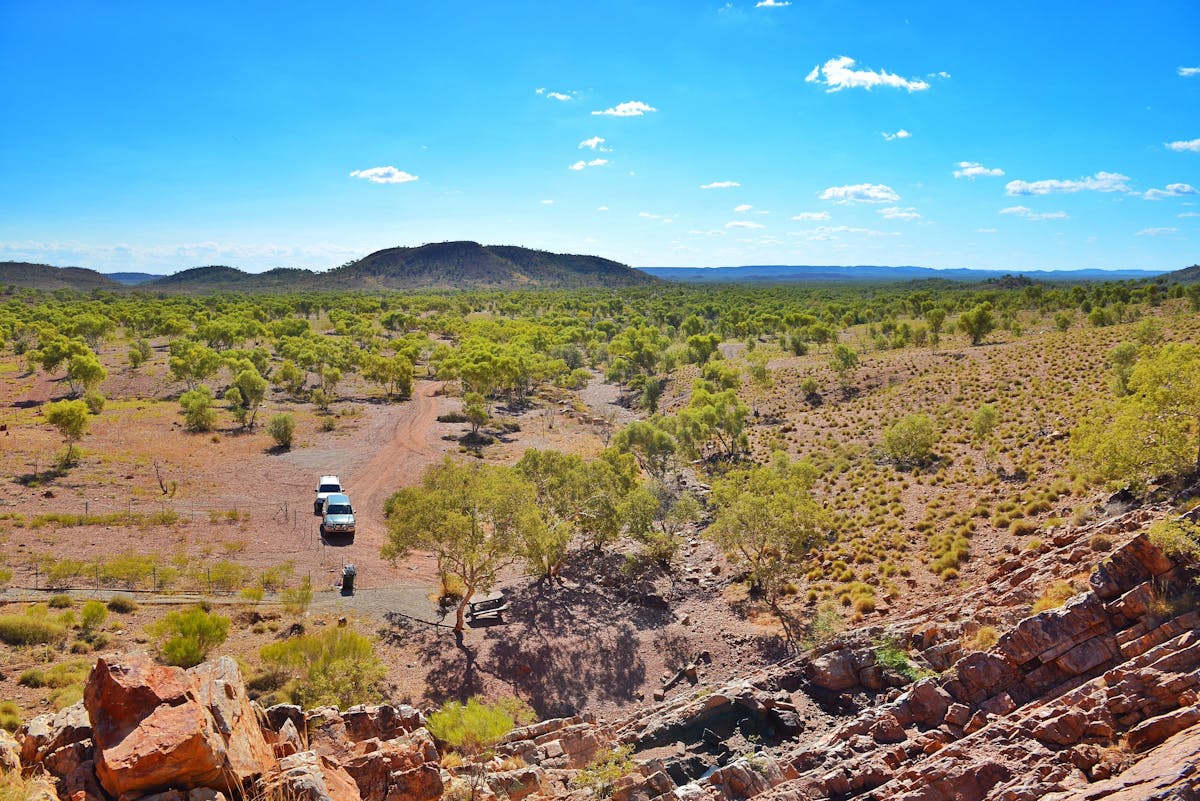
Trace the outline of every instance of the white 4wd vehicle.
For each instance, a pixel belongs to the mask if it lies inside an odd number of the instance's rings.
[[[323,511],[323,506],[326,499],[329,495],[342,492],[342,488],[338,476],[334,475],[321,476],[315,491],[316,495],[314,505],[314,515],[321,515]]]

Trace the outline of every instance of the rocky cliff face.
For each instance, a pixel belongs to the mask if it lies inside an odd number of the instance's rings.
[[[46,798],[194,801],[239,797],[396,801],[425,801],[462,795],[465,780],[485,796],[587,798],[570,780],[580,769],[621,742],[632,748],[638,767],[611,786],[614,801],[796,801],[858,798],[916,801],[1200,799],[1200,616],[1194,600],[1195,577],[1155,548],[1141,531],[1149,516],[1137,511],[1088,530],[1058,533],[1036,558],[999,564],[987,585],[967,594],[957,609],[933,608],[881,626],[858,631],[742,680],[657,704],[610,725],[585,717],[546,721],[511,732],[486,765],[468,763],[446,771],[419,711],[405,706],[357,707],[346,711],[277,706],[263,711],[247,699],[235,662],[224,658],[187,671],[159,666],[140,653],[98,660],[80,705],[29,722],[15,741],[0,739],[0,770],[40,768],[54,781]],[[1082,572],[1098,556],[1085,544],[1098,533],[1119,543],[1089,575],[1088,588],[1060,608],[1029,616],[1029,604],[1051,580]],[[1000,634],[988,650],[969,651],[963,642],[987,625]]]

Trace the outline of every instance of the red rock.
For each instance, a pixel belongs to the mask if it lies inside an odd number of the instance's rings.
[[[84,741],[92,737],[92,730],[87,711],[81,702],[53,714],[39,716],[26,723],[18,732],[21,744],[20,758],[25,765],[32,766],[41,761],[50,753],[73,743]]]
[[[235,662],[226,658],[203,664],[189,672],[155,665],[143,654],[134,654],[116,661],[99,659],[85,688],[85,703],[93,728],[96,745],[96,773],[108,794],[115,796],[174,788],[212,787],[228,791],[239,790],[248,778],[261,774],[275,762],[271,751],[263,738],[254,710],[248,699]]]
[[[1192,707],[1182,708],[1144,721],[1128,731],[1127,742],[1134,751],[1142,751],[1160,744],[1170,737],[1200,722],[1200,708]]]
[[[840,649],[812,660],[808,668],[808,677],[811,682],[819,687],[833,691],[840,691],[848,689],[858,684],[858,678],[849,649]]]
[[[913,720],[927,726],[937,726],[943,721],[953,699],[932,677],[917,682],[898,700],[902,705],[906,703]]]
[[[357,786],[348,773],[331,760],[312,751],[305,751],[279,760],[278,769],[265,777],[262,784],[265,789],[264,798],[280,797],[295,801],[361,801]]]
[[[423,728],[413,733],[384,742],[369,740],[359,744],[360,751],[342,760],[342,766],[355,782],[363,799],[367,801],[381,801],[387,797],[401,798],[410,801],[429,801],[440,796],[443,788],[438,762],[439,756],[431,735]]]

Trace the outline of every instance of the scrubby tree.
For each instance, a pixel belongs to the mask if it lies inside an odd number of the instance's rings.
[[[192,432],[206,432],[212,430],[216,422],[216,412],[212,407],[212,392],[206,385],[200,385],[194,389],[182,393],[179,400],[183,411],[185,422],[185,430]]]
[[[215,350],[190,340],[181,339],[170,342],[168,365],[171,377],[184,382],[188,390],[195,390],[199,383],[216,374],[222,363],[221,356]]]
[[[997,413],[995,407],[991,404],[982,404],[972,417],[972,432],[974,439],[978,442],[983,442],[993,431],[997,421]]]
[[[279,448],[290,448],[293,442],[295,427],[295,422],[292,414],[283,413],[272,416],[267,425],[267,431]]]
[[[669,462],[676,451],[676,443],[674,437],[663,427],[661,418],[653,418],[649,421],[636,421],[631,423],[617,433],[613,439],[613,447],[620,452],[632,454],[642,469],[659,481],[664,479]]]
[[[64,462],[70,465],[74,460],[74,444],[81,440],[86,433],[90,422],[90,411],[86,403],[81,400],[64,400],[44,405],[43,413],[46,420],[58,429],[67,447]]]
[[[992,310],[992,304],[985,302],[977,305],[970,310],[961,314],[958,319],[957,326],[967,334],[972,345],[980,345],[996,327],[996,322]]]
[[[906,466],[923,464],[930,458],[937,439],[933,421],[926,413],[913,413],[902,418],[884,432],[882,444],[887,457],[900,466]]]
[[[253,429],[257,413],[265,398],[267,382],[252,365],[246,363],[238,373],[231,387],[227,390],[225,397],[233,409],[235,415],[244,427]]]
[[[1173,476],[1200,469],[1200,345],[1171,343],[1152,354],[1144,356],[1134,365],[1128,380],[1128,394],[1102,404],[1071,433],[1074,452],[1101,477],[1112,483],[1139,489],[1162,476]]]
[[[828,516],[811,495],[817,469],[808,461],[792,464],[783,453],[776,453],[770,464],[732,471],[713,482],[710,501],[714,514],[713,522],[704,534],[747,569],[752,586],[770,601],[777,599],[799,558],[822,539],[829,526]]]
[[[102,365],[96,355],[89,350],[85,353],[75,355],[70,358],[67,371],[67,376],[72,395],[77,395],[83,392],[88,392],[96,389],[107,376],[107,371]]]
[[[457,609],[455,631],[464,630],[467,605],[476,591],[487,591],[495,584],[500,572],[519,557],[523,543],[540,535],[545,524],[536,503],[533,486],[512,468],[481,464],[460,464],[448,457],[442,463],[432,466],[425,472],[420,485],[402,489],[391,496],[384,507],[389,529],[381,555],[392,562],[417,548],[433,551],[442,572],[460,579],[465,590]]]
[[[839,343],[834,346],[830,360],[830,367],[836,373],[843,388],[847,387],[854,370],[859,366],[859,360],[857,352],[845,344]]]
[[[1140,348],[1134,342],[1123,342],[1112,349],[1108,355],[1108,362],[1110,370],[1110,384],[1115,397],[1124,397],[1130,393],[1129,382],[1134,366],[1138,359]]]

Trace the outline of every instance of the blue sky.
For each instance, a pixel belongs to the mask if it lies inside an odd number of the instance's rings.
[[[1194,0],[1151,2],[886,3],[845,1],[509,3],[54,2],[0,1],[0,259],[163,273],[214,262],[256,271],[280,265],[326,269],[384,247],[459,239],[601,255],[637,266],[709,266],[751,264],[878,264],[1017,269],[1098,268],[1177,269],[1200,261],[1200,9]]]

